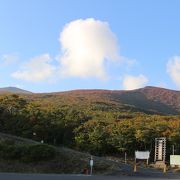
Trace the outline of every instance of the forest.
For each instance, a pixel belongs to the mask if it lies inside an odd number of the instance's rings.
[[[43,103],[39,100],[35,99],[30,99],[14,94],[0,95],[0,132],[11,134],[22,137],[32,139],[38,141],[44,141],[45,143],[60,146],[66,146],[78,150],[91,153],[97,155],[117,155],[126,152],[132,156],[135,150],[148,150],[152,151],[154,147],[154,139],[157,137],[166,137],[168,145],[168,153],[171,153],[171,148],[173,144],[175,147],[175,153],[180,153],[180,116],[149,114],[144,112],[136,111],[132,108],[128,109],[124,106],[118,109],[103,103],[96,104],[90,103],[86,106],[79,106],[72,102],[64,103],[62,102],[58,104],[49,101],[49,105]]]

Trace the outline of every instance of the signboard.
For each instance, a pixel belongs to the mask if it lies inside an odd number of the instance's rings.
[[[136,160],[138,159],[143,160],[147,160],[147,166],[148,164],[149,159],[150,155],[150,152],[148,151],[135,151],[135,159],[134,172],[138,171],[137,170],[136,165]]]
[[[170,165],[173,166],[177,166],[175,165],[180,166],[180,155],[170,155]]]
[[[155,154],[154,161],[157,162],[155,161],[160,161],[165,162],[166,154],[166,138],[162,137],[163,138],[156,138],[155,141]]]
[[[150,152],[148,151],[136,151],[135,154],[136,159],[149,159],[150,155]]]
[[[90,162],[90,166],[93,166],[93,159],[91,159]]]
[[[158,151],[157,160],[158,160],[162,161],[163,153],[162,154],[163,146],[163,141],[161,140],[159,140],[158,145]]]

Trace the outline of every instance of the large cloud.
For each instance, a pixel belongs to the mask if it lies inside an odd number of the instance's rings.
[[[137,76],[126,75],[123,79],[123,88],[126,90],[131,90],[140,88],[144,86],[145,86],[145,85],[148,81],[147,77],[145,77],[145,76],[141,74]]]
[[[167,66],[167,71],[172,79],[178,88],[179,86],[180,88],[180,56],[176,56],[172,58],[168,61]]]
[[[17,79],[26,80],[24,81],[38,82],[43,81],[48,79],[54,74],[55,68],[54,66],[50,64],[51,60],[49,54],[44,54],[39,56],[38,56],[31,59],[25,64],[24,65],[21,69],[13,73],[12,76],[13,77]]]
[[[107,22],[104,22],[90,18],[83,20],[81,19],[73,21],[66,25],[60,35],[60,41],[63,53],[60,59],[61,68],[60,71],[63,76],[73,76],[85,78],[88,77],[96,77],[102,79],[106,79],[107,75],[105,69],[105,60],[115,60],[119,59],[117,40],[115,34],[111,31]]]

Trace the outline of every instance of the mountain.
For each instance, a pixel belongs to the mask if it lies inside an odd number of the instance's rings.
[[[180,110],[180,91],[171,90],[162,88],[157,88],[150,86],[146,87],[142,89],[139,89],[139,92],[145,95],[148,99],[156,102],[161,102],[159,103],[165,104],[169,106],[175,107],[176,109]]]
[[[163,88],[149,86],[134,90],[102,90],[98,89],[82,90],[74,90],[61,92],[49,93],[32,93],[28,91],[13,87],[0,88],[0,93],[5,92],[18,93],[25,98],[40,102],[44,106],[64,106],[68,105],[86,109],[94,107],[93,108],[104,111],[109,110],[113,110],[127,112],[143,112],[149,114],[175,115],[180,115],[180,91],[177,91]]]
[[[24,90],[19,88],[13,87],[3,87],[5,88],[0,88],[0,92],[1,94],[4,93],[11,93],[24,94],[31,94],[32,92]]]
[[[137,107],[142,108],[156,113],[159,114],[180,114],[180,91],[176,91],[162,88],[148,86],[148,87],[143,88],[131,91],[128,91],[123,93],[119,93],[117,97],[121,102],[136,106]]]
[[[124,109],[128,111],[144,112],[150,114],[176,115],[180,115],[180,91],[171,90],[162,88],[148,86],[144,88],[133,90],[96,90],[75,90],[62,92],[52,93],[48,93],[36,94],[33,99],[37,99],[47,105],[48,103],[52,102],[58,105],[63,104],[79,105],[79,107],[87,107],[88,105],[92,105],[98,108],[105,109],[103,110],[110,109]]]

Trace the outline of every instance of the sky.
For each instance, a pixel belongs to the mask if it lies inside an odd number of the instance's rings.
[[[178,0],[109,0],[29,0],[0,0],[0,87],[14,86],[34,92],[49,92],[62,91],[76,89],[97,89],[126,90],[141,88],[147,86],[154,86],[177,90],[180,90],[180,1]]]

